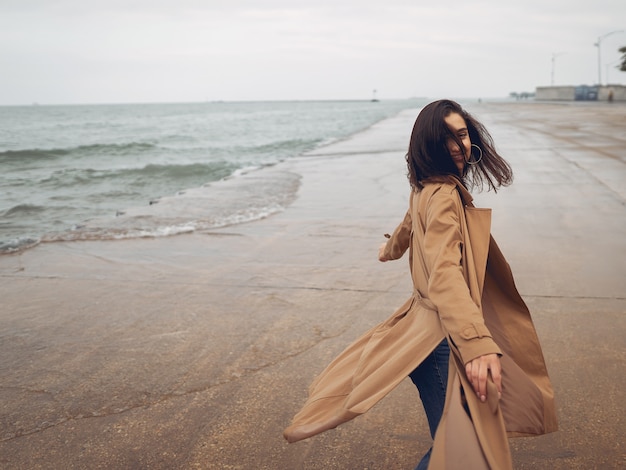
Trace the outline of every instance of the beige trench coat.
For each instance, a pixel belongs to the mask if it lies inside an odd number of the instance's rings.
[[[310,385],[308,400],[283,434],[289,442],[295,442],[333,428],[367,411],[409,375],[446,336],[451,348],[449,378],[444,412],[435,437],[430,468],[477,468],[506,469],[512,467],[507,437],[537,435],[555,431],[557,427],[553,392],[538,339],[528,310],[516,289],[510,268],[490,234],[491,210],[474,208],[471,196],[457,179],[451,178],[448,182],[429,183],[420,192],[412,192],[408,212],[387,243],[385,253],[389,259],[398,259],[408,248],[414,294],[388,319],[368,331],[343,351]],[[488,352],[501,354],[503,392],[499,401],[493,382],[489,382],[487,403],[480,403],[465,375],[464,364]]]

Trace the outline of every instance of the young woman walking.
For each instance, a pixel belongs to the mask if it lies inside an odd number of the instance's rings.
[[[379,261],[397,260],[408,250],[414,290],[410,298],[389,319],[367,332],[339,355],[317,378],[311,386],[309,399],[283,435],[291,443],[332,428],[365,412],[408,375],[418,388],[434,443],[418,465],[418,469],[490,468],[498,470],[512,468],[507,436],[528,436],[551,432],[557,428],[552,388],[536,333],[528,310],[516,289],[509,266],[490,234],[490,210],[474,208],[468,188],[485,186],[494,190],[512,182],[512,169],[498,153],[487,130],[457,103],[448,99],[428,104],[419,114],[414,125],[406,158],[411,189],[408,210],[403,220],[379,250]]]

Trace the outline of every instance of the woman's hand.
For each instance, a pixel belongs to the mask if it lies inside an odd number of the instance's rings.
[[[466,374],[481,402],[485,402],[487,397],[487,379],[489,374],[491,374],[492,379],[498,391],[498,398],[501,398],[502,388],[501,363],[498,355],[494,353],[480,356],[471,361],[466,364]]]
[[[379,261],[384,262],[388,261],[389,259],[384,256],[385,249],[386,247],[386,243],[382,243],[379,248],[379,250],[378,257]]]

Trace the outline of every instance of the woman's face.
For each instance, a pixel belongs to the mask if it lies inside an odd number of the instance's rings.
[[[461,175],[462,175],[466,162],[470,155],[471,149],[471,143],[468,130],[465,121],[461,115],[453,112],[448,115],[444,120],[450,131],[461,141],[463,148],[461,149],[455,140],[451,138],[448,139],[447,144],[448,149]]]

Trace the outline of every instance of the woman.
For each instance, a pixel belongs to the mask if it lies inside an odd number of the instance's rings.
[[[552,390],[539,343],[527,308],[516,290],[509,267],[490,234],[490,210],[474,208],[465,184],[494,190],[513,181],[510,166],[495,150],[491,137],[483,126],[452,100],[432,102],[421,111],[415,122],[406,159],[411,189],[409,208],[402,222],[379,251],[380,261],[398,259],[408,250],[414,292],[410,299],[387,320],[366,333],[336,358],[311,385],[309,399],[284,434],[290,443],[332,428],[365,412],[409,374],[419,390],[434,443],[417,468],[512,468],[506,436],[536,435],[557,430]]]

